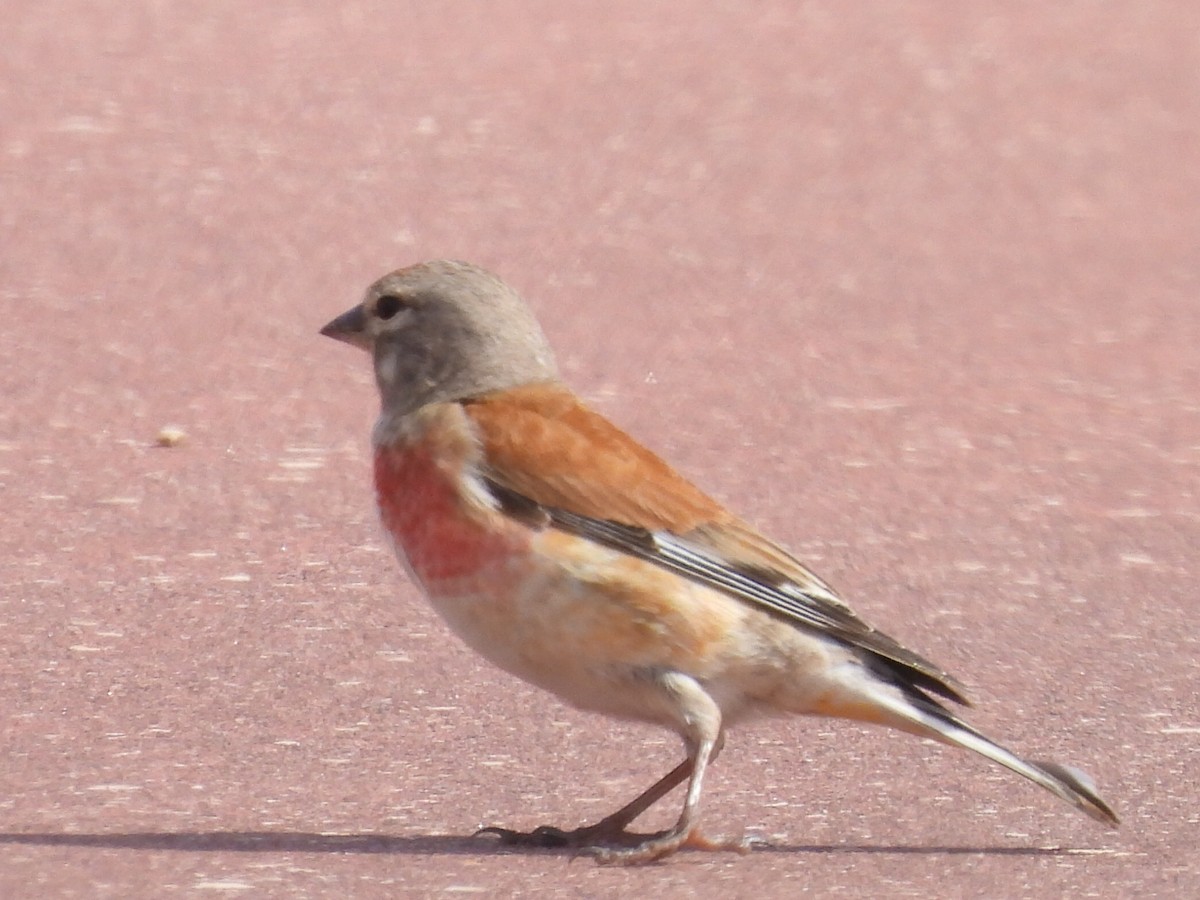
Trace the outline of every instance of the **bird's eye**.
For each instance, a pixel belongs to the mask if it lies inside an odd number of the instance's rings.
[[[388,294],[379,297],[375,309],[376,315],[383,320],[388,320],[395,316],[405,304],[400,298],[394,295]]]

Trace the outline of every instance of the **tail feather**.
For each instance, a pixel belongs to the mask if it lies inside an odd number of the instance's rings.
[[[911,688],[902,688],[898,691],[896,685],[883,685],[876,682],[871,699],[891,714],[888,724],[917,735],[932,738],[946,744],[970,750],[1026,778],[1074,806],[1092,818],[1111,827],[1115,827],[1120,823],[1116,813],[1099,795],[1093,780],[1078,768],[1053,762],[1026,760],[977,731],[934,700]]]
[[[935,738],[945,743],[971,750],[1028,779],[1054,794],[1096,820],[1113,827],[1120,823],[1113,809],[1099,796],[1091,778],[1075,767],[1049,762],[1025,760],[948,713],[943,717],[930,716],[926,712],[923,718],[934,720],[930,724]]]
[[[1119,819],[1114,810],[1099,796],[1094,782],[1086,773],[1076,767],[1045,761],[1029,761],[1029,764],[1039,770],[1053,782],[1057,782],[1057,786],[1048,788],[1093,818],[1112,827],[1119,825]]]

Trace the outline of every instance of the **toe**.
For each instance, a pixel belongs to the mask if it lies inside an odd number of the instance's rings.
[[[622,848],[600,847],[589,847],[582,851],[593,858],[601,865],[639,865],[656,861],[674,853],[683,845],[686,836],[669,834],[668,835],[652,838],[634,846]]]
[[[743,834],[736,837],[721,837],[711,838],[703,834],[698,829],[694,829],[684,840],[681,846],[706,851],[732,851],[743,855],[750,852],[754,842]]]

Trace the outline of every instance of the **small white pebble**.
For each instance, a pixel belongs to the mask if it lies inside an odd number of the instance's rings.
[[[168,425],[160,429],[156,438],[156,444],[161,447],[173,447],[182,443],[186,438],[186,433],[179,426]]]

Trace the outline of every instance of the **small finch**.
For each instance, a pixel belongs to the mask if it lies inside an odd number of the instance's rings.
[[[605,862],[636,863],[662,858],[683,846],[746,849],[745,840],[709,841],[697,829],[702,782],[730,727],[763,712],[821,715],[883,725],[978,753],[1039,785],[1105,825],[1119,822],[1086,775],[1073,767],[1024,759],[981,734],[948,709],[943,700],[967,704],[962,685],[945,671],[860,619],[830,587],[789,554],[684,479],[670,466],[587,406],[559,380],[551,350],[534,316],[518,294],[494,275],[464,262],[434,261],[399,270],[372,284],[361,303],[332,321],[320,332],[371,353],[382,406],[373,434],[375,490],[382,522],[403,565],[453,631],[490,662],[584,710],[661,725],[682,737],[686,758],[634,800],[597,823],[567,831],[545,825],[529,833],[487,828],[507,842],[574,847]],[[635,819],[684,781],[687,785],[681,814],[672,828],[648,835],[627,831]]]

